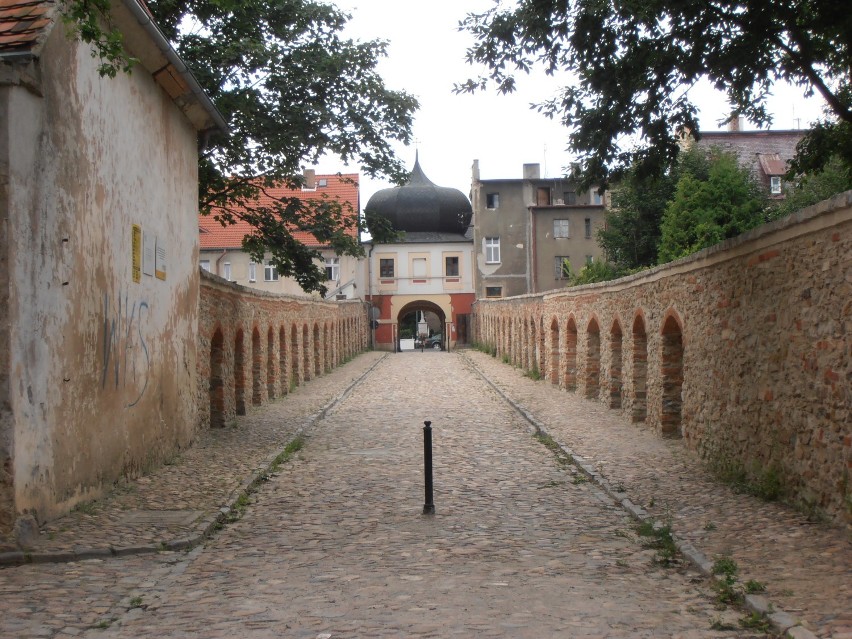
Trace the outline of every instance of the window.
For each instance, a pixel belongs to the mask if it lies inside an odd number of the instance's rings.
[[[379,268],[381,278],[394,278],[394,259],[390,258],[383,258],[379,260],[380,264],[380,270]]]
[[[565,191],[563,192],[564,200],[565,205],[576,205],[576,191]]]
[[[339,280],[339,257],[326,257],[325,262],[326,280],[335,281]]]
[[[502,286],[486,286],[485,290],[486,292],[486,297],[491,298],[498,298],[502,297]]]
[[[250,260],[248,267],[248,278],[249,282],[256,282],[256,263]]]
[[[556,280],[568,279],[570,276],[570,261],[568,256],[556,256],[554,259],[554,275]]]
[[[593,263],[594,259],[592,255],[586,255],[585,261],[586,259],[586,264],[589,265]]]
[[[493,264],[500,263],[500,241],[499,237],[485,237],[485,260],[487,264]]]
[[[776,195],[781,194],[782,190],[781,177],[779,176],[770,176],[770,190],[771,194]]]
[[[570,228],[568,219],[555,219],[553,222],[553,234],[554,238],[570,238],[570,233],[569,228]]]
[[[210,272],[211,269],[209,260],[202,260],[201,259],[200,264],[201,269],[206,270],[204,271]]]
[[[317,186],[321,188],[323,187],[327,187],[328,182],[326,178],[319,178],[317,182]]]
[[[590,194],[591,204],[594,205],[603,205],[603,198],[602,194],[597,191],[597,189],[593,189]]]
[[[459,277],[459,256],[449,256],[445,258],[445,277]]]
[[[267,262],[264,266],[264,277],[265,281],[278,281],[279,277],[277,269],[271,262]]]
[[[486,209],[499,209],[499,193],[487,193],[486,196]]]
[[[230,262],[224,262],[223,265],[223,276],[225,280],[232,281],[232,271]]]
[[[584,223],[584,235],[586,239],[591,239],[592,235],[592,229],[591,218],[585,218]]]
[[[539,206],[551,206],[551,191],[549,187],[537,187],[536,196],[536,204]]]

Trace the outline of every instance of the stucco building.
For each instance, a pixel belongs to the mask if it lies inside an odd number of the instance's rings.
[[[603,259],[603,252],[596,242],[596,232],[604,226],[606,194],[600,195],[595,189],[581,194],[572,181],[562,178],[541,178],[539,164],[524,164],[521,179],[481,179],[478,160],[473,163],[471,191],[476,262],[475,289],[478,298],[500,298],[561,288],[567,283],[565,262],[576,272],[590,261]]]
[[[196,345],[199,282],[197,236],[198,143],[200,133],[225,128],[225,123],[138,0],[115,0],[108,18],[123,33],[129,55],[139,60],[132,73],[103,78],[88,46],[68,37],[54,2],[18,3],[0,0],[0,266],[3,284],[0,299],[0,533],[50,519],[95,496],[121,476],[133,476],[171,456],[192,441],[196,426]]]
[[[401,235],[398,242],[386,244],[367,243],[367,298],[374,307],[373,336],[375,349],[390,350],[413,348],[421,333],[435,337],[439,347],[453,349],[457,344],[469,342],[469,321],[471,305],[474,300],[474,276],[473,243],[470,233],[471,204],[468,198],[456,189],[437,186],[428,179],[417,160],[406,185],[380,190],[370,198],[365,210],[371,214],[384,216]]]
[[[268,259],[258,264],[242,247],[243,238],[254,230],[247,222],[239,220],[233,225],[222,226],[213,216],[199,215],[200,267],[229,281],[269,292],[301,296],[307,295],[293,277],[282,277]],[[300,190],[277,187],[266,188],[258,204],[269,204],[272,200],[291,197],[314,201],[331,200],[340,203],[345,214],[357,217],[360,208],[358,174],[316,174],[311,170],[305,172],[305,186]],[[326,269],[328,291],[326,299],[352,299],[363,296],[364,283],[360,278],[362,270],[359,266],[360,258],[335,254],[331,247],[322,244],[308,232],[294,231],[294,237],[309,247],[320,252],[322,256],[319,266]],[[358,238],[357,226],[346,231],[353,237]]]

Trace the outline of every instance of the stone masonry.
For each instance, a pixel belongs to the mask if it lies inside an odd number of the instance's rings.
[[[665,436],[679,437],[718,471],[747,476],[751,482],[779,486],[793,502],[852,526],[852,410],[852,203],[852,191],[681,260],[620,280],[551,293],[498,300],[480,300],[475,306],[475,339],[506,361],[539,374],[563,388],[601,402]]]

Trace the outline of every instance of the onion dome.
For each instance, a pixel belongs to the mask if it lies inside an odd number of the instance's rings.
[[[396,231],[463,234],[467,231],[472,214],[472,208],[469,199],[458,189],[437,186],[426,177],[416,158],[414,167],[407,182],[402,186],[383,189],[375,193],[366,204],[365,211],[370,215],[379,215],[386,218]]]

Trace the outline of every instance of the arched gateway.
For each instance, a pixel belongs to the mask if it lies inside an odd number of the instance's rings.
[[[372,330],[373,345],[376,349],[396,351],[412,348],[422,329],[421,321],[427,325],[426,334],[433,338],[438,334],[442,348],[449,350],[468,342],[468,322],[474,297],[474,249],[470,223],[472,212],[470,201],[459,190],[436,186],[423,173],[418,158],[406,185],[380,190],[371,197],[365,208],[368,221],[382,217],[400,234],[397,242],[381,244],[365,243],[368,255],[368,289],[366,297],[374,307]]]

